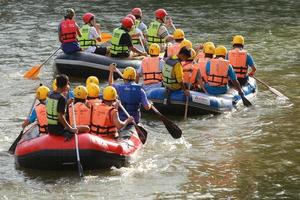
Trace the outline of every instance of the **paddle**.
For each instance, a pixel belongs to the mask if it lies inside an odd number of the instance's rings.
[[[153,104],[152,105],[151,107],[153,111],[157,114],[159,118],[164,124],[166,128],[173,138],[176,139],[180,138],[182,134],[182,130],[175,124],[163,115],[155,108]]]
[[[38,65],[37,65],[33,67],[29,70],[23,75],[24,78],[33,79],[38,77],[40,70],[45,63],[52,57],[53,57],[60,48],[60,47],[56,49],[42,64]]]
[[[153,104],[152,105],[151,107],[152,109],[159,117],[164,124],[167,129],[172,136],[173,138],[177,139],[181,137],[182,133],[182,131],[178,126],[168,119],[163,115],[155,108]],[[123,76],[119,69],[117,67],[116,70],[120,77],[124,77]]]
[[[84,176],[83,172],[83,168],[80,161],[79,148],[78,142],[78,138],[77,133],[73,134],[75,135],[75,142],[76,150],[77,162],[78,166],[79,176],[82,177]],[[74,128],[76,128],[76,122],[75,115],[74,104],[72,101],[72,108],[73,120]]]
[[[145,144],[147,138],[147,134],[148,134],[146,130],[141,126],[138,125],[138,123],[137,125],[135,121],[133,121],[133,125],[134,125],[137,131],[139,137],[142,143]],[[120,101],[118,101],[119,105],[122,110],[126,115],[129,119],[130,116],[126,109],[123,106]]]
[[[270,86],[266,83],[258,78],[254,76],[253,77],[253,78],[265,86],[274,94],[285,99],[289,99],[289,98],[274,88]]]
[[[101,34],[101,39],[100,43],[103,43],[108,41],[112,39],[112,35],[109,33],[104,32],[102,33]]]
[[[188,109],[189,101],[189,96],[186,96],[185,110],[184,117],[185,121],[187,118]],[[188,90],[190,90],[190,83],[188,86]]]
[[[8,151],[13,154],[15,151],[16,147],[18,143],[21,139],[23,135],[24,129],[27,127],[24,127],[21,131],[17,138],[15,140],[10,147]],[[35,97],[29,112],[27,116],[27,118],[29,117],[35,104],[36,100],[36,99]]]
[[[248,107],[251,106],[252,106],[252,104],[244,95],[240,95],[241,98],[243,102],[244,106]]]

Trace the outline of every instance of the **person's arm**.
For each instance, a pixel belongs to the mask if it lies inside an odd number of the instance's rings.
[[[67,121],[65,117],[65,113],[66,99],[62,97],[58,100],[57,108],[58,116],[58,122],[62,124],[63,127],[71,132],[75,133],[77,132],[77,128],[72,128],[68,122]]]
[[[135,81],[138,85],[140,78],[141,75],[142,77],[142,68],[144,59],[143,61],[142,59],[142,63],[137,70],[137,73]]]
[[[200,69],[198,69],[196,77],[197,77],[197,83],[203,91],[207,94],[208,93],[206,89],[205,88],[204,84],[202,80]]]
[[[177,63],[174,67],[174,74],[176,79],[178,83],[179,85],[180,83],[181,89],[185,92],[183,93],[187,96],[189,96],[189,91],[185,86],[184,82],[183,81],[183,68],[181,64],[182,63]]]
[[[33,108],[31,113],[29,117],[25,119],[23,123],[22,124],[22,128],[24,128],[35,121],[37,118],[37,116],[35,108]]]
[[[114,80],[113,76],[114,72],[116,69],[116,65],[113,63],[112,62],[109,66],[109,75],[108,82],[110,86],[112,86],[114,82]]]
[[[148,55],[147,52],[143,52],[136,48],[137,47],[132,46],[130,47],[128,47],[130,51],[131,51],[138,54],[143,56],[147,56]]]
[[[167,44],[167,42],[170,42],[174,40],[173,35],[169,34],[169,33],[166,27],[165,26],[161,26],[159,30],[159,34],[160,38],[163,38]]]
[[[148,100],[145,92],[142,88],[141,90],[141,101],[143,102],[141,102],[145,110],[150,110],[152,105]]]
[[[76,24],[76,32],[79,37],[82,37],[82,34],[81,34],[79,26]]]
[[[249,54],[247,54],[247,60],[246,65],[250,67],[251,69],[251,70],[248,75],[252,77],[252,75],[253,77],[256,71],[255,63],[254,62],[253,57]]]
[[[134,120],[133,116],[132,118],[131,116],[124,121],[121,121],[119,118],[118,112],[113,112],[112,115],[112,120],[114,124],[117,128],[119,130],[124,127],[128,125],[128,124],[133,122]]]
[[[238,81],[237,82],[237,78],[234,70],[232,69],[234,68],[230,65],[228,69],[228,75],[231,80],[232,83],[234,87],[238,92],[240,96],[244,96],[244,94]]]

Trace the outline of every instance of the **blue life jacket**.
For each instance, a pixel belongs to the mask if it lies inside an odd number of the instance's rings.
[[[136,123],[138,123],[140,118],[140,110],[141,100],[141,85],[139,85],[134,83],[130,83],[128,84],[122,84],[118,85],[117,90],[118,94],[122,104],[129,114],[129,115],[133,116]],[[126,120],[128,118],[125,114],[120,108],[119,111],[119,116],[122,121]]]

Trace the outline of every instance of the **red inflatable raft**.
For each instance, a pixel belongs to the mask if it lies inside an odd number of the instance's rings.
[[[18,144],[15,151],[16,163],[19,166],[27,168],[52,170],[63,169],[77,169],[75,142],[74,136],[70,141],[65,141],[64,137],[46,134],[44,135],[39,135],[37,127],[34,127],[26,133]],[[120,136],[127,136],[127,139],[114,139],[89,133],[79,134],[78,137],[79,150],[81,163],[84,169],[98,169],[109,168],[113,166],[119,168],[127,165],[135,153],[142,147],[142,143],[140,140],[134,127],[130,126],[120,132]]]

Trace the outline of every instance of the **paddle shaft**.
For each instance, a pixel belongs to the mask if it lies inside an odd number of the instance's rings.
[[[127,117],[129,118],[130,116],[126,109],[125,109],[121,103],[121,101],[118,101],[120,107]],[[139,128],[135,121],[133,121],[134,126],[138,129],[139,129]],[[141,131],[140,129],[139,131]]]
[[[39,66],[41,67],[53,56],[58,52],[56,51],[59,51],[61,47],[57,48],[45,61]]]
[[[253,78],[265,86],[274,94],[278,96],[279,96],[283,97],[287,99],[289,98],[274,88],[270,86],[266,83],[260,79],[254,76],[253,77]]]
[[[80,156],[79,151],[78,138],[77,133],[73,134],[75,135],[75,143],[76,151],[77,161],[79,173],[80,178],[81,177],[83,177],[83,170],[82,166],[80,162]],[[76,120],[75,113],[74,103],[72,103],[72,107],[73,121],[74,128],[77,128],[76,124]]]
[[[146,50],[142,40],[141,36],[139,36],[139,40],[141,44],[143,52],[146,52]]]
[[[21,140],[24,130],[26,127],[24,127],[18,136],[10,147],[9,150],[9,152],[14,153],[15,151],[15,149],[19,141]],[[34,98],[34,100],[29,111],[29,114],[28,112],[27,118],[29,118],[30,114],[31,114],[36,101],[36,98]]]

